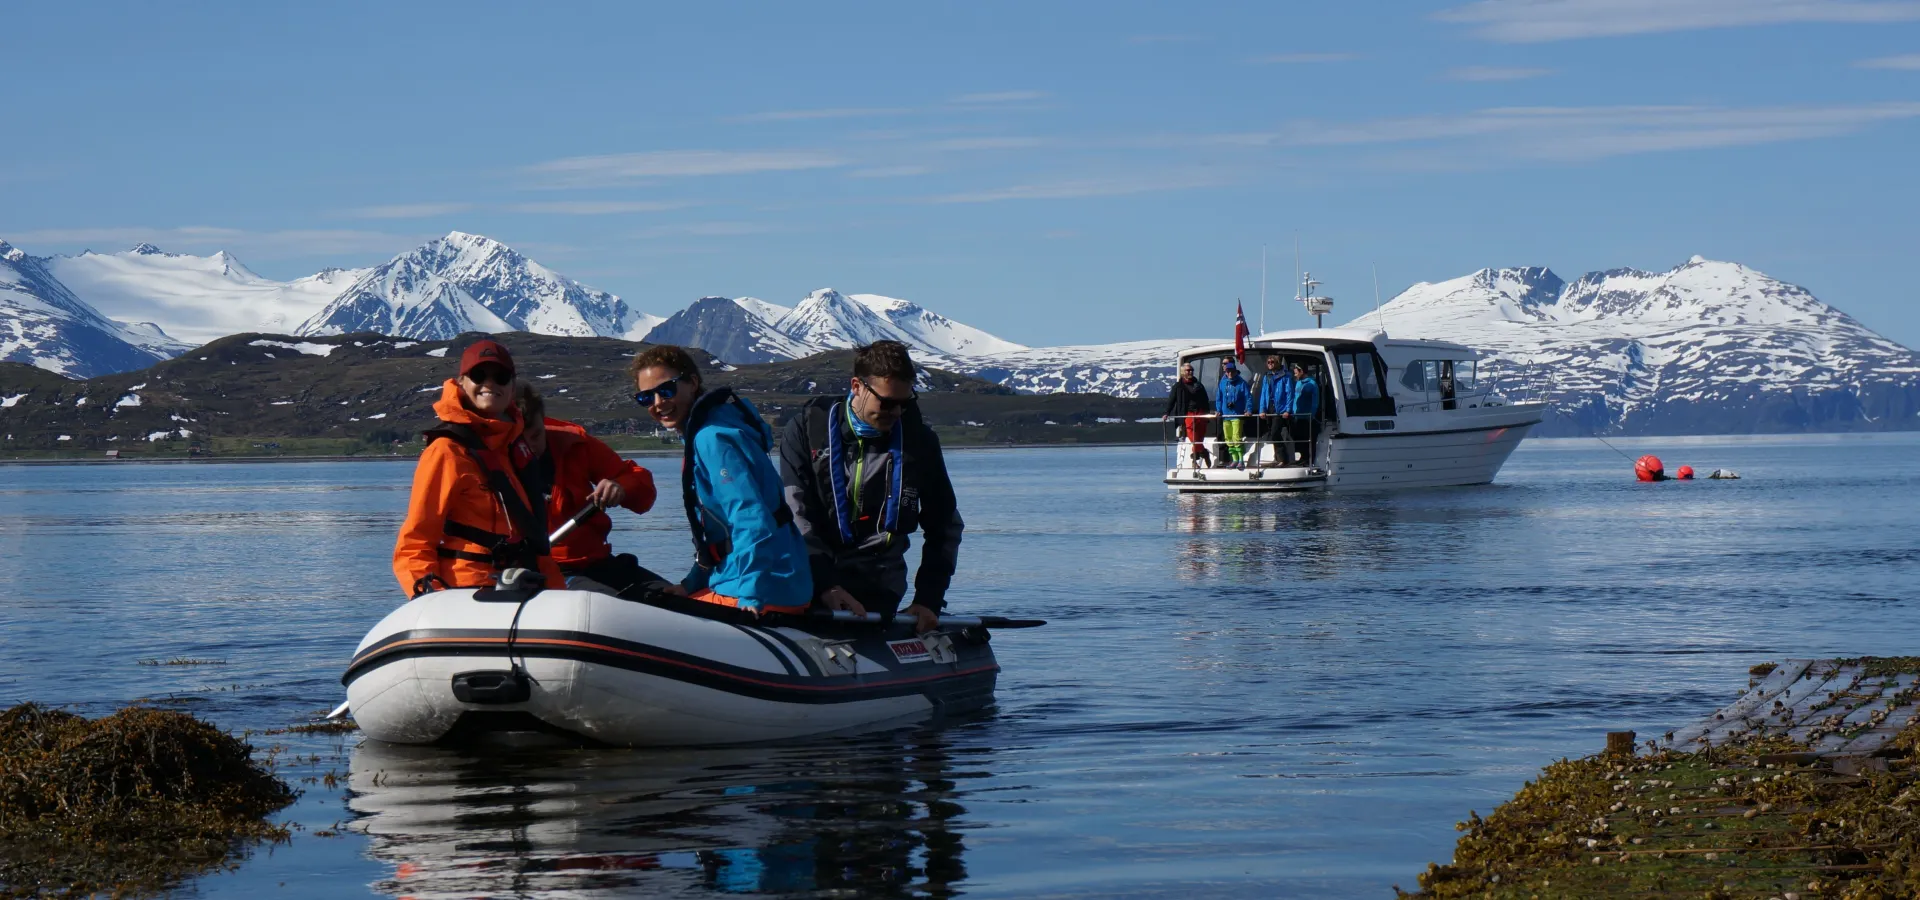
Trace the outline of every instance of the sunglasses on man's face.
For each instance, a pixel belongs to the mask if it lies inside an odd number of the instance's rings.
[[[644,407],[651,407],[656,400],[673,400],[677,394],[677,384],[684,377],[676,377],[653,388],[640,390],[633,395],[636,403]]]
[[[510,385],[514,378],[512,373],[502,368],[494,366],[479,366],[469,371],[465,377],[477,384],[491,383],[502,386]]]
[[[876,391],[870,381],[861,378],[861,383],[869,395],[871,395],[881,410],[888,411],[897,411],[903,409],[907,403],[917,399],[917,389],[911,389],[909,395],[903,398],[895,398],[884,396]]]

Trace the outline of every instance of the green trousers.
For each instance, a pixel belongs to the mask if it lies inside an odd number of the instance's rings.
[[[1246,447],[1242,441],[1243,433],[1243,419],[1238,417],[1227,417],[1222,420],[1222,437],[1227,447],[1231,459],[1236,462],[1244,461],[1246,454]]]

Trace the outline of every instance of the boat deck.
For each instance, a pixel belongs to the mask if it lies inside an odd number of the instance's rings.
[[[1318,466],[1266,466],[1239,468],[1228,467],[1193,469],[1169,469],[1164,480],[1167,485],[1183,492],[1254,492],[1295,491],[1325,488],[1327,481],[1327,470]]]

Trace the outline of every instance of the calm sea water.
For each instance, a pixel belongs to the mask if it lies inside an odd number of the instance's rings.
[[[957,610],[1050,618],[1051,626],[996,637],[1003,673],[995,712],[938,727],[779,747],[685,751],[568,750],[483,757],[364,744],[354,737],[270,737],[313,759],[288,769],[307,791],[287,815],[307,830],[183,891],[204,896],[613,896],[731,893],[801,896],[1382,897],[1452,851],[1455,821],[1498,804],[1553,758],[1597,752],[1608,729],[1635,728],[1648,737],[1703,714],[1744,688],[1750,664],[1785,657],[1920,653],[1920,436],[1615,442],[1700,469],[1738,468],[1744,481],[1637,485],[1624,458],[1593,441],[1531,441],[1490,486],[1381,495],[1174,497],[1158,483],[1158,448],[955,451],[950,458],[968,527],[952,603]],[[363,632],[401,600],[388,565],[412,464],[398,463],[0,468],[0,703],[31,699],[100,714],[142,697],[190,710],[232,729],[270,729],[309,719],[342,700],[339,672]],[[617,518],[616,543],[665,571],[689,556],[677,510]],[[179,656],[218,664],[142,665]],[[677,461],[653,461],[669,486]]]

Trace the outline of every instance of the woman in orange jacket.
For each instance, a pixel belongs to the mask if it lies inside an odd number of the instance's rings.
[[[598,509],[552,546],[552,556],[564,575],[578,587],[578,577],[591,580],[611,593],[622,594],[651,582],[667,581],[641,565],[633,554],[615,555],[607,539],[613,523],[603,510],[620,505],[639,515],[650,510],[658,496],[651,472],[624,458],[573,422],[546,417],[543,397],[530,385],[521,384],[516,398],[521,418],[526,424],[525,438],[532,455],[527,480],[544,486],[547,491],[546,511],[548,522],[558,526],[593,503]]]
[[[447,381],[434,409],[441,423],[425,433],[428,441],[415,470],[408,514],[395,543],[393,569],[398,581],[409,597],[447,588],[492,586],[499,572],[516,567],[539,571],[548,587],[565,587],[563,578],[548,548],[545,510],[538,491],[532,492],[533,504],[515,469],[532,458],[522,438],[522,423],[514,405],[515,367],[507,348],[491,340],[481,340],[466,348],[460,360],[459,377]]]

